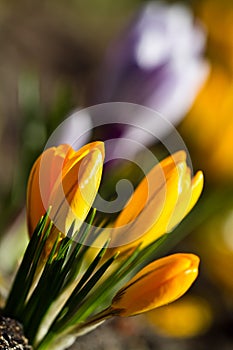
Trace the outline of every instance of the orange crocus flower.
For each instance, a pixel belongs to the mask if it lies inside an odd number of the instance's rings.
[[[111,243],[112,248],[121,246],[121,251],[129,250],[139,244],[143,247],[153,242],[163,234],[172,230],[188,213],[193,207],[197,201],[201,193],[203,186],[203,173],[199,170],[192,180],[190,170],[186,163],[186,155],[184,151],[180,151],[166,158],[154,167],[141,182],[128,202],[114,223],[111,234],[112,238]]]
[[[85,219],[92,205],[98,190],[102,174],[104,154],[104,144],[101,142],[94,142],[84,146],[80,150],[74,151],[70,145],[62,145],[47,149],[36,161],[31,171],[28,183],[27,196],[27,218],[29,234],[31,236],[42,215],[51,207],[50,217],[53,222],[55,227],[64,234],[69,230],[71,224],[75,219],[75,228],[79,229],[82,223]]]
[[[148,311],[167,304],[174,301],[183,295],[190,287],[198,275],[199,258],[195,255],[178,253],[157,260],[145,267],[128,282],[115,296],[112,301],[110,309],[112,313],[124,317],[135,315]]]

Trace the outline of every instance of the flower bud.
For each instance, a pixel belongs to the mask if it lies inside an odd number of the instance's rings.
[[[179,253],[163,258],[159,259],[148,265],[144,268],[123,287],[115,296],[112,301],[111,310],[116,314],[120,316],[125,317],[139,314],[167,304],[174,301],[183,295],[190,287],[198,275],[199,258],[195,255],[191,254],[183,254]]]
[[[70,145],[62,145],[47,149],[36,161],[31,171],[28,183],[27,196],[27,215],[29,235],[31,236],[38,222],[51,205],[50,217],[59,231],[66,234],[74,219],[76,223],[75,229],[79,228],[86,217],[92,205],[98,190],[102,174],[103,161],[104,155],[104,144],[101,142],[94,142],[84,146],[79,151],[74,151]]]

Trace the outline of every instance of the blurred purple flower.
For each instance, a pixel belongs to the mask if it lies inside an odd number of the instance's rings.
[[[208,64],[203,58],[202,53],[205,43],[205,32],[199,23],[195,23],[190,9],[180,4],[172,5],[152,2],[146,5],[129,26],[109,48],[103,63],[98,82],[95,90],[94,103],[100,103],[113,101],[130,102],[140,104],[151,108],[159,112],[173,124],[177,124],[189,109],[197,93],[207,76],[208,70]]]
[[[207,77],[209,66],[203,55],[206,34],[201,24],[194,20],[191,10],[183,5],[179,4],[171,5],[160,2],[147,3],[128,26],[118,39],[111,43],[99,73],[99,78],[95,86],[93,99],[89,100],[89,104],[104,104],[87,108],[66,121],[59,132],[54,143],[59,143],[61,139],[71,144],[76,149],[88,140],[93,138],[107,141],[106,146],[106,160],[117,159],[131,159],[146,147],[155,143],[159,140],[163,142],[165,136],[169,135],[166,141],[166,146],[172,154],[180,147],[179,136],[173,126],[179,123],[191,106],[201,86]],[[120,103],[108,103],[104,102],[122,102]],[[142,108],[141,105],[152,109]],[[174,139],[170,136],[174,134]],[[160,112],[156,113],[152,110]]]

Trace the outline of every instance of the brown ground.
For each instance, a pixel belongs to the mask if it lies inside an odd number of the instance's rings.
[[[175,339],[162,337],[158,335],[151,329],[142,323],[143,319],[134,317],[126,320],[117,319],[106,323],[90,333],[79,338],[76,342],[69,350],[233,350],[233,337],[229,334],[224,334],[222,330],[212,330],[210,333],[203,336],[191,339]]]

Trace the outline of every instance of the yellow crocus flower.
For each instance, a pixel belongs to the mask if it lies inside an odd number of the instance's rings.
[[[173,229],[187,214],[193,207],[197,201],[201,193],[203,186],[203,175],[201,171],[197,172],[193,179],[191,177],[191,172],[186,163],[186,155],[184,151],[180,151],[165,159],[154,167],[141,182],[128,202],[114,223],[111,236],[112,236],[111,247],[117,247],[122,246],[121,251],[129,250],[139,244],[143,247],[153,242],[163,234]]]
[[[28,183],[27,196],[27,216],[29,235],[31,236],[38,222],[51,205],[50,217],[59,231],[65,234],[69,229],[74,219],[76,223],[75,229],[79,229],[86,217],[92,205],[98,190],[102,174],[104,154],[104,144],[101,142],[94,142],[84,146],[80,150],[74,151],[70,145],[62,145],[47,149],[36,161],[31,171]]]
[[[148,311],[167,304],[174,301],[183,295],[190,287],[196,278],[198,274],[199,259],[196,255],[179,253],[159,259],[148,265],[132,278],[115,296],[112,301],[110,309],[112,313],[124,317],[135,315]]]

